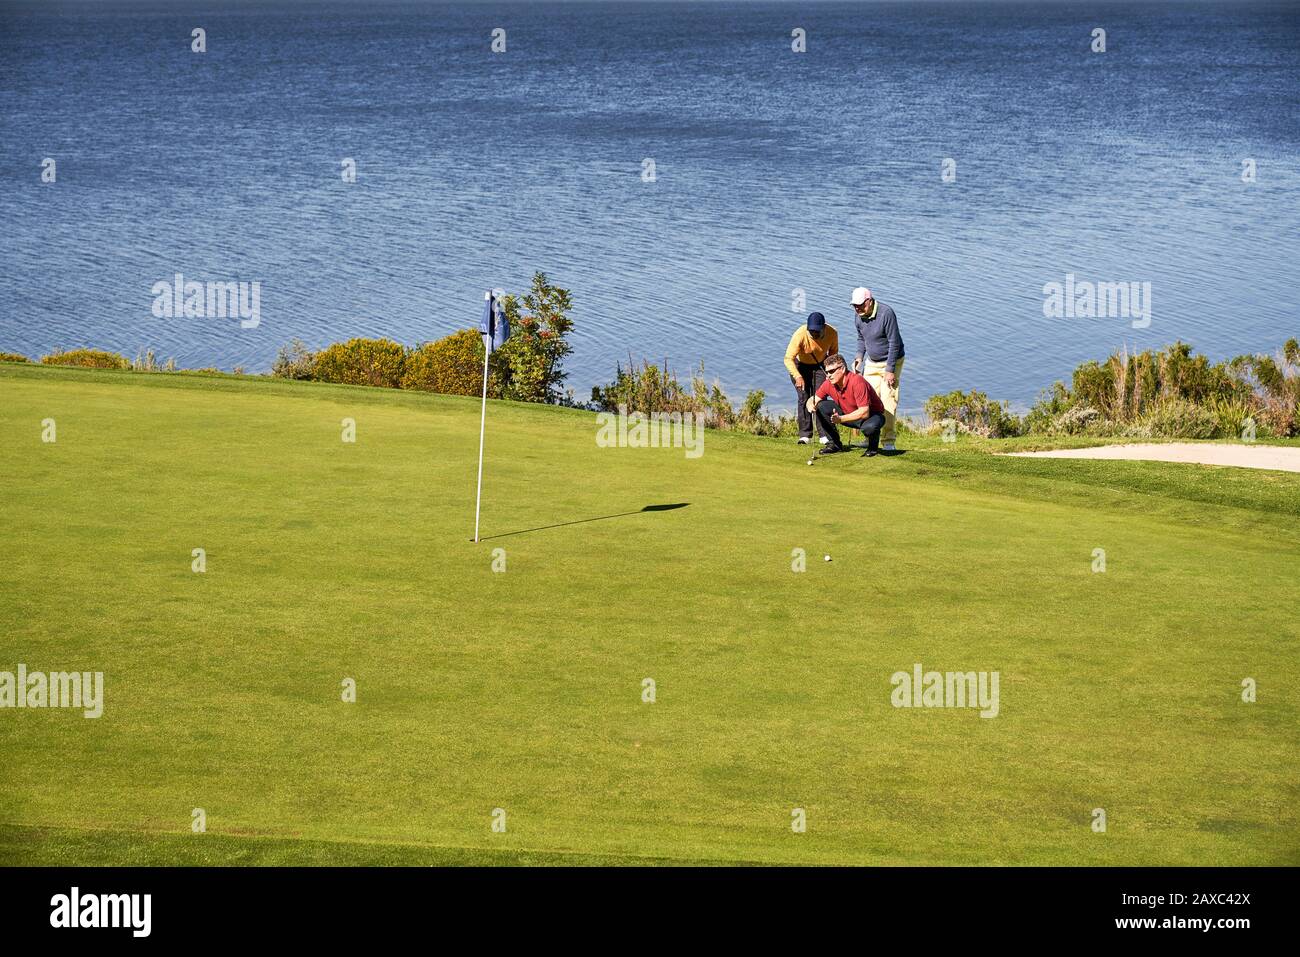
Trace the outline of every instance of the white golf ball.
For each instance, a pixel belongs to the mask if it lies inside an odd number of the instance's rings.
[[[812,466],[814,463],[814,459],[810,458],[807,462],[807,465]]]
[[[824,557],[824,561],[829,562],[832,560],[830,555],[825,555]]]

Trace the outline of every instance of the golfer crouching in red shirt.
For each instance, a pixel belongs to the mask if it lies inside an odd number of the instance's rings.
[[[867,449],[863,456],[873,456],[879,453],[880,431],[885,422],[884,407],[881,399],[869,383],[859,373],[848,371],[843,357],[837,353],[827,357],[824,362],[826,379],[807,401],[808,412],[815,413],[823,432],[831,441],[819,450],[819,454],[832,454],[847,451],[840,440],[836,426],[841,425],[860,430],[867,439]]]

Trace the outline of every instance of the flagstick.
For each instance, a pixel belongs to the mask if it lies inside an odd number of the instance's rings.
[[[479,520],[481,500],[481,494],[483,459],[484,437],[488,372],[488,363],[491,351],[489,345],[485,342],[485,359],[483,377],[483,386],[482,407],[480,431],[480,449],[478,467],[478,489],[476,497],[476,510],[474,543],[479,543]]]

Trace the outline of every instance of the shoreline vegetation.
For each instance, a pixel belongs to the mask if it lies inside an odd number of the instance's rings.
[[[922,422],[899,417],[903,430],[952,440],[961,435],[990,439],[1037,437],[1077,439],[1285,439],[1300,436],[1300,342],[1291,337],[1275,354],[1242,355],[1215,364],[1183,342],[1137,353],[1119,350],[1102,361],[1087,360],[1074,370],[1068,385],[1061,380],[1044,390],[1024,416],[979,390],[934,395],[925,400]],[[526,294],[502,299],[514,335],[490,356],[487,393],[493,398],[610,412],[622,407],[644,413],[698,413],[708,428],[765,436],[793,437],[797,432],[794,416],[764,411],[765,391],[753,390],[736,404],[716,381],[708,382],[702,360],[684,383],[667,365],[633,358],[617,365],[613,381],[592,388],[589,401],[581,402],[564,385],[563,361],[573,350],[566,337],[572,329],[570,293],[538,272]],[[409,347],[389,339],[354,338],[313,351],[297,339],[279,349],[270,377],[472,396],[482,394],[483,344],[477,329],[461,329],[443,338]],[[185,369],[147,349],[132,359],[114,352],[84,347],[40,356],[41,364],[155,373],[225,373],[217,368]],[[0,351],[0,362],[31,362],[27,355]],[[234,375],[248,374],[237,366]]]

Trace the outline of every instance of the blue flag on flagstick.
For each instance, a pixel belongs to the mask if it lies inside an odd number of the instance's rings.
[[[500,348],[510,336],[510,327],[506,317],[503,303],[499,300],[494,300],[496,319],[493,337],[493,349]]]
[[[503,303],[490,291],[486,291],[479,330],[483,338],[486,351],[489,353],[495,349],[500,348],[510,336],[510,327],[504,311]]]
[[[483,307],[479,327],[479,331],[484,341],[485,349],[490,352],[492,347],[493,319],[493,297],[491,291],[485,291]]]

